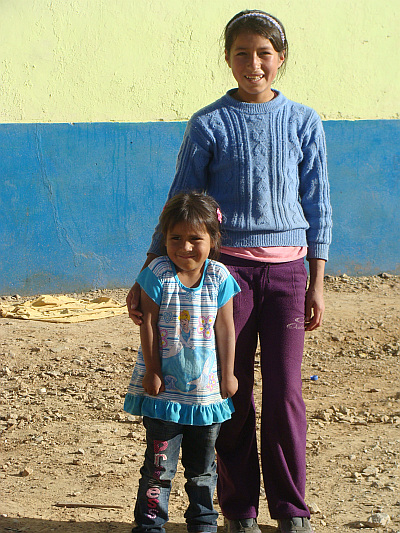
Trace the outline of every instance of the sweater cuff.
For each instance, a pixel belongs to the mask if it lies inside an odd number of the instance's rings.
[[[328,244],[310,243],[309,242],[308,247],[307,259],[322,259],[326,261],[328,260],[329,246]]]

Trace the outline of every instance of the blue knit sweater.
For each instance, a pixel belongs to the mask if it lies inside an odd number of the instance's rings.
[[[169,192],[168,198],[181,191],[203,190],[214,197],[220,205],[223,215],[223,245],[234,247],[308,246],[308,258],[327,259],[332,227],[327,170],[325,138],[321,120],[315,111],[308,107],[288,100],[283,94],[277,91],[277,96],[269,102],[256,104],[240,102],[233,98],[230,90],[225,96],[194,114],[188,123],[178,157],[175,177]],[[160,254],[161,235],[157,226],[148,252]]]

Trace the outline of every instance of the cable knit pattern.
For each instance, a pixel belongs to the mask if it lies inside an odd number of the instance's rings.
[[[233,98],[230,91],[217,101],[194,114],[188,123],[178,157],[176,174],[169,193],[169,198],[180,191],[205,190],[219,202],[223,215],[223,245],[233,247],[308,246],[308,257],[327,259],[332,227],[326,159],[325,138],[321,120],[313,109],[289,100],[279,91],[271,102],[255,104],[240,102]],[[161,237],[157,226],[149,252],[160,254]]]

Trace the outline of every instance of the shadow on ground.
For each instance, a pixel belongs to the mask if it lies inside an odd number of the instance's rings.
[[[55,521],[36,518],[30,518],[0,517],[0,533],[50,533],[54,532],[73,533],[130,533],[132,528],[132,524],[128,523],[108,521],[85,521],[81,522],[63,521]],[[186,533],[186,523],[175,523],[171,522],[166,525],[167,533]],[[275,527],[260,525],[262,533],[276,533],[277,529]],[[224,526],[218,527],[218,533],[224,533]]]

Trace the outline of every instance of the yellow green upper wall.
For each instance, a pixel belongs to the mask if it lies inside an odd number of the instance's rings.
[[[285,76],[275,85],[288,97],[314,107],[324,119],[399,119],[400,73],[400,24],[398,0],[258,0],[249,4],[239,0],[68,0],[0,0],[0,122],[76,122],[185,120],[196,110],[216,99],[234,85],[234,81],[223,59],[220,37],[225,24],[238,10],[258,8],[276,15],[284,23],[289,43],[289,57]]]

